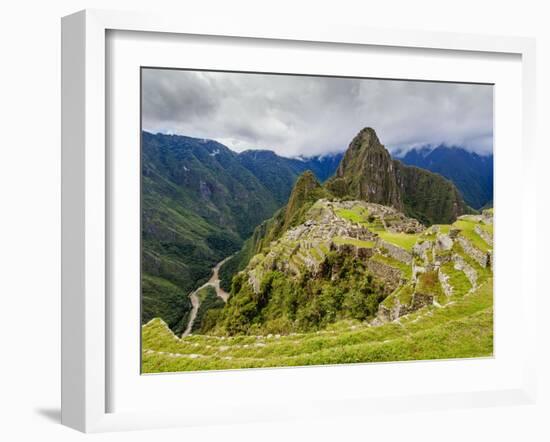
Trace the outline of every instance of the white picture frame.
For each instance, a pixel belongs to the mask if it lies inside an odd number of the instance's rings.
[[[107,337],[109,319],[107,254],[111,231],[106,228],[112,201],[109,194],[106,121],[108,117],[106,68],[108,63],[106,37],[109,31],[131,31],[169,34],[268,39],[291,42],[329,43],[376,46],[380,48],[429,49],[472,52],[481,57],[487,53],[511,54],[521,57],[521,122],[521,153],[524,180],[521,195],[525,218],[535,219],[536,195],[528,190],[536,188],[533,170],[535,159],[534,131],[535,93],[535,44],[533,39],[456,34],[308,25],[300,28],[283,24],[192,21],[182,24],[178,18],[137,13],[86,10],[63,18],[62,23],[62,407],[62,424],[86,432],[208,424],[209,416],[189,415],[178,409],[124,412],[109,412],[108,396],[111,388],[109,377],[110,348]],[[409,409],[453,408],[534,402],[536,390],[535,338],[525,343],[524,368],[521,384],[506,388],[485,390],[480,389],[459,393],[433,392],[423,395],[391,395],[379,397],[332,398],[316,403],[309,409],[297,407],[288,412],[277,406],[265,411],[227,417],[226,422],[243,422],[267,420],[295,417],[323,416],[330,414],[367,414],[374,409],[392,412]],[[536,279],[523,265],[521,298],[524,305],[536,303]],[[522,256],[536,253],[534,233],[524,226],[522,233]],[[519,317],[526,336],[534,337],[536,325],[524,317]],[[255,410],[255,403],[235,404],[240,410]]]

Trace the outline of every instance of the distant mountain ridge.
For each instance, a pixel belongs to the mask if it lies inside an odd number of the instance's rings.
[[[476,209],[492,206],[493,194],[493,155],[480,155],[457,146],[447,146],[442,144],[437,146],[424,146],[412,149],[405,152],[394,152],[393,156],[408,165],[419,167],[440,174],[453,182],[461,192],[467,204]]]
[[[306,157],[302,158],[292,158],[280,156],[274,152],[269,150],[247,150],[238,154],[238,159],[242,165],[255,175],[258,180],[268,189],[271,191],[280,205],[284,204],[287,200],[291,190],[298,176],[307,170],[312,171],[319,181],[323,182],[333,175],[344,153],[330,155]]]

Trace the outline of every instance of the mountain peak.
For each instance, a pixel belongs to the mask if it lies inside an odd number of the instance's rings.
[[[381,146],[381,144],[375,130],[370,127],[365,127],[359,131],[350,144],[350,148],[357,147],[362,148],[374,146],[375,147]]]
[[[365,127],[356,135],[350,144],[337,170],[335,179],[330,183],[331,189],[338,196],[348,195],[357,199],[390,206],[402,211],[403,205],[393,169],[393,162],[389,153],[381,143],[374,129],[370,127]]]
[[[313,203],[321,198],[329,196],[329,194],[321,185],[315,176],[311,171],[308,170],[300,175],[294,186],[287,205],[285,209],[285,215],[284,230],[301,222],[303,216]]]
[[[327,182],[327,188],[337,197],[346,197],[392,207],[427,224],[447,222],[452,221],[468,210],[460,194],[453,184],[441,176],[415,167],[404,166],[401,162],[392,159],[389,152],[381,143],[374,129],[366,127],[357,134],[350,144],[333,178]]]
[[[320,184],[315,176],[312,171],[306,170],[299,176],[295,185],[294,190],[300,187],[304,187],[307,189],[313,189],[319,187],[321,187]]]
[[[291,193],[288,206],[291,210],[296,207],[302,205],[304,201],[307,201],[311,199],[312,195],[316,195],[313,197],[317,200],[317,194],[323,190],[321,185],[313,173],[309,169],[300,175],[295,184]]]

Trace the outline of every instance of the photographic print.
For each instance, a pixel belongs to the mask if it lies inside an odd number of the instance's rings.
[[[141,68],[141,298],[142,373],[153,373],[485,357],[493,356],[493,85],[479,84],[153,68]]]

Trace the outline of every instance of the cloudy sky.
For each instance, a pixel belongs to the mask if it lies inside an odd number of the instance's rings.
[[[486,85],[318,77],[147,69],[142,71],[142,129],[152,132],[172,133],[216,140],[237,151],[254,148],[271,149],[284,156],[313,155],[345,150],[356,133],[365,126],[373,127],[384,145],[391,150],[430,144],[459,145],[479,153],[492,153],[493,119],[493,87]]]

